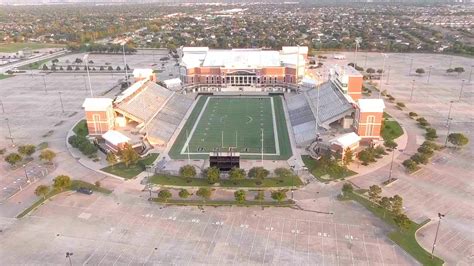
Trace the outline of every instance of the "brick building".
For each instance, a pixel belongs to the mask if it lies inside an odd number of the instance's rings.
[[[84,102],[82,107],[84,108],[89,135],[94,136],[99,136],[105,133],[109,130],[114,128],[114,117],[113,100],[109,98],[86,98]]]

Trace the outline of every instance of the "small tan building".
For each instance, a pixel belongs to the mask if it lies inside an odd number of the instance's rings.
[[[123,149],[127,143],[128,144],[130,142],[130,138],[119,132],[114,130],[110,130],[105,133],[102,136],[105,142],[105,146],[110,150],[114,152],[118,152],[119,149]]]

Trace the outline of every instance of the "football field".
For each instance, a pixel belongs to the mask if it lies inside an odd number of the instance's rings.
[[[282,159],[291,156],[291,151],[281,97],[277,96],[201,96],[188,120],[179,135],[170,152],[170,156],[176,158],[187,158],[188,152],[191,158],[206,158],[211,151],[233,151],[240,152],[243,157],[249,159],[261,157],[263,151],[264,159]]]

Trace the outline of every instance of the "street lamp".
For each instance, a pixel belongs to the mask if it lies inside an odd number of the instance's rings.
[[[7,118],[5,118],[6,123],[9,134],[9,137],[12,143],[12,147],[14,147],[15,146],[13,137],[12,136],[11,130],[9,122],[9,119]]]
[[[72,252],[66,252],[66,257],[69,261],[70,266],[72,266],[72,262],[71,257],[73,254]]]
[[[93,94],[92,89],[90,76],[88,62],[88,58],[89,54],[85,54],[83,58],[84,62],[85,62],[86,70],[88,78],[89,86],[91,97],[93,97]]]
[[[446,127],[448,126],[449,122],[449,121],[451,118],[452,104],[453,106],[454,101],[450,101],[450,104],[448,113],[448,117],[446,123]]]
[[[438,223],[436,232],[434,241],[431,254],[431,258],[432,260],[434,256],[434,252],[436,245],[436,243],[438,235],[440,224],[443,217],[445,217],[445,214],[438,213],[439,220]]]
[[[57,92],[59,93],[59,97],[62,111],[63,115],[64,113],[64,107],[62,99],[62,92],[61,91]]]
[[[459,97],[459,99],[460,101],[463,93],[463,89],[465,80],[463,78],[461,85]]]
[[[445,148],[447,146],[448,138],[449,137],[451,124],[452,118],[448,118],[448,123],[447,127],[448,127],[446,136],[445,141],[445,145],[444,143]]]
[[[412,83],[412,85],[410,97],[410,101],[412,101],[413,94],[415,81],[413,78]]]
[[[390,74],[391,67],[389,64],[388,68],[387,77],[386,83],[388,86],[389,82]]]
[[[121,43],[122,47],[123,54],[123,58],[125,71],[125,80],[127,83],[128,85],[128,73],[126,60],[125,53],[125,48],[124,48],[126,43],[125,41]]]
[[[388,179],[389,183],[391,180],[393,169],[393,164],[395,151],[398,149],[395,148],[394,150],[393,148],[391,162],[390,167]],[[403,152],[403,150],[399,150],[397,151]]]
[[[413,64],[413,58],[411,58],[410,63],[410,65],[408,74],[410,77],[411,73]]]
[[[45,79],[45,75],[42,75],[43,82],[44,88],[45,93],[47,94],[47,88]]]
[[[429,84],[431,74],[432,66],[430,66],[429,69],[428,73],[427,84]]]
[[[387,60],[388,55],[386,54],[382,54],[384,58],[383,62],[382,71],[380,78],[380,82],[379,95],[379,100],[381,97],[382,87],[383,83],[383,79],[385,68],[386,58]]]

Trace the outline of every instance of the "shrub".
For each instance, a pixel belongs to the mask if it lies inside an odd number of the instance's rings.
[[[425,154],[419,153],[417,153],[412,156],[411,157],[410,159],[419,164],[427,164],[428,162],[429,157]]]
[[[11,153],[5,157],[5,161],[11,165],[13,166],[14,165],[21,161],[23,159],[22,156],[17,153]]]
[[[183,177],[188,178],[192,178],[196,176],[196,170],[194,166],[192,165],[184,165],[186,166],[182,166],[179,170],[180,175]]]
[[[402,163],[405,168],[410,172],[412,172],[419,168],[418,167],[416,162],[410,159],[406,159],[408,160],[403,161],[403,163]]]
[[[190,194],[186,189],[182,189],[178,192],[180,193],[178,194],[180,198],[187,198],[191,195]]]
[[[99,181],[97,181],[93,184],[95,184],[95,186],[99,188],[100,186],[101,188],[101,182]]]
[[[161,189],[163,190],[160,190],[158,194],[158,198],[160,198],[160,199],[165,201],[166,202],[170,197],[171,199],[172,195],[170,191],[166,189]]]
[[[254,200],[255,199],[256,200],[263,201],[265,197],[264,191],[260,190],[259,190],[255,196]]]
[[[286,196],[286,191],[282,190],[277,190],[279,191],[272,191],[271,194],[272,199],[273,199],[279,202],[284,201],[282,200],[286,199],[287,195]]]
[[[425,154],[428,156],[432,156],[434,153],[434,151],[430,148],[426,146],[421,146],[416,150],[420,153]]]
[[[244,202],[246,199],[246,192],[243,190],[238,190],[234,192],[234,196],[236,201],[240,203]]]
[[[397,148],[398,145],[395,141],[391,140],[387,140],[384,142],[384,146],[390,149],[393,149]]]
[[[424,127],[429,126],[429,124],[427,120],[423,117],[420,117],[416,120],[420,126]]]
[[[18,147],[18,152],[23,155],[27,156],[31,156],[36,150],[36,149],[35,145],[30,145],[30,144],[28,145],[23,145]]]
[[[249,170],[248,175],[250,178],[254,178],[262,180],[263,179],[269,176],[269,171],[262,167],[254,167]]]
[[[345,192],[349,193],[353,191],[353,187],[352,184],[348,183],[344,183],[342,187],[342,192],[347,193]]]
[[[211,197],[212,193],[212,191],[208,188],[199,188],[197,192],[196,191],[196,195],[204,199],[205,200],[209,199]]]
[[[426,140],[428,141],[424,141],[422,145],[421,146],[421,147],[425,147],[429,148],[433,150],[440,150],[441,148],[441,146],[436,144],[436,143]]]
[[[359,160],[363,162],[364,165],[366,165],[370,163],[371,162],[375,162],[375,153],[373,148],[369,148],[362,150],[358,155]]]
[[[385,155],[388,153],[386,153],[384,148],[381,146],[377,146],[374,151],[376,151],[374,152],[378,155]]]
[[[417,113],[413,112],[409,112],[409,116],[412,118],[416,117],[419,115]]]
[[[395,101],[395,98],[392,96],[387,97],[390,99],[388,100],[392,102]]]
[[[460,133],[452,133],[448,135],[448,141],[454,145],[460,147],[468,144],[469,140],[466,136]]]
[[[432,128],[428,128],[426,129],[426,133],[425,135],[427,140],[433,140],[439,137],[437,135],[436,129]]]
[[[402,108],[407,106],[402,102],[397,102],[396,106],[397,104],[397,106]]]

